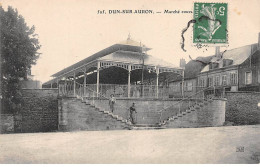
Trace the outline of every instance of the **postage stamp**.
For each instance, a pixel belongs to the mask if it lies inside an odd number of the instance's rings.
[[[195,3],[194,4],[194,17],[195,23],[193,27],[193,43],[215,44],[223,44],[227,43],[227,24],[228,4],[226,3],[205,3],[197,2]]]

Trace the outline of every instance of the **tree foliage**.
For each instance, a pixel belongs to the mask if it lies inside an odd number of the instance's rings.
[[[27,80],[27,73],[36,62],[39,57],[39,53],[37,52],[41,46],[39,45],[38,36],[35,32],[35,26],[29,27],[22,16],[18,14],[18,11],[9,6],[6,11],[0,6],[0,31],[1,43],[1,57],[2,61],[1,67],[2,72],[1,77],[2,85],[2,93],[4,109],[10,113],[14,113],[19,111],[21,104],[21,80]]]

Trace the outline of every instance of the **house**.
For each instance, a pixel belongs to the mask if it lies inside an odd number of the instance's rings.
[[[255,91],[260,92],[260,51],[258,48],[254,53],[247,58],[243,63],[239,65],[238,70],[238,74],[239,78],[238,83],[238,90],[241,91]],[[259,46],[258,47],[259,49]]]
[[[198,76],[198,86],[202,89],[208,88],[205,92],[207,94],[213,94],[221,96],[227,91],[253,90],[259,90],[259,83],[257,79],[260,64],[259,63],[259,43],[248,45],[241,47],[233,49],[217,54],[213,57],[208,65],[203,68],[201,72]]]
[[[194,95],[197,91],[198,90],[197,85],[197,77],[200,73],[203,68],[207,65],[212,58],[214,56],[210,56],[206,57],[199,57],[194,60],[190,60],[185,66],[184,75],[184,96],[187,97]],[[168,84],[171,89],[170,90],[172,97],[181,97],[182,95],[182,76],[174,74],[167,78]],[[182,62],[183,60],[181,59],[180,65],[184,64]]]
[[[214,55],[206,57],[199,57],[194,60],[189,61],[185,66],[184,77],[184,96],[189,97],[199,92],[204,92],[204,95],[215,94],[213,95],[222,96],[227,91],[260,91],[260,32],[259,37],[258,43],[253,44],[221,52],[219,47],[217,47]],[[182,76],[174,74],[167,77],[167,81],[170,88],[171,92],[170,94],[174,97],[181,97],[182,81]]]
[[[39,89],[43,86],[41,86],[41,82],[37,80],[34,79],[34,75],[31,74],[31,69],[28,69],[27,73],[26,78],[21,80],[21,88],[24,89]]]

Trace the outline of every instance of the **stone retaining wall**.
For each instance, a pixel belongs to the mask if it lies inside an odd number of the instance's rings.
[[[93,107],[84,103],[81,102],[81,100],[74,98],[69,98],[63,97],[65,98],[59,98],[59,130],[64,131],[90,130],[112,130],[129,129],[129,126],[107,114],[105,114],[99,111]]]
[[[163,120],[167,118],[170,115],[176,114],[181,111],[185,111],[188,107],[189,106],[189,102],[188,100],[184,100],[184,101],[180,103],[181,99],[147,99],[133,98],[129,99],[125,98],[126,99],[117,99],[115,104],[114,107],[114,113],[128,120],[130,113],[129,109],[132,104],[135,103],[135,107],[137,112],[137,114],[135,114],[135,117],[137,124],[155,124],[160,122],[160,119]],[[103,99],[99,100],[94,100],[94,102],[95,106],[99,107],[108,111],[110,111],[109,102],[110,101],[106,99]],[[190,105],[195,102],[195,100],[191,100]],[[93,103],[93,100],[89,99],[89,103]]]
[[[22,108],[21,112],[20,112],[14,116],[14,120],[15,124],[14,128],[15,132],[44,132],[57,131],[58,129],[58,102],[57,98],[58,94],[58,90],[56,89],[23,89],[22,92],[23,99]]]
[[[171,128],[187,128],[204,127],[221,126],[224,124],[225,120],[225,110],[226,100],[224,99],[214,99],[214,100],[202,104],[201,106],[197,107],[196,106],[194,110],[187,112],[182,113],[184,114],[178,114],[178,117],[167,124],[166,127]]]
[[[257,106],[260,102],[260,92],[226,92],[227,101],[226,112],[226,121],[232,122],[236,125],[248,125],[259,124],[260,122],[260,108]]]
[[[14,118],[12,114],[1,114],[0,119],[0,133],[10,133],[14,132]]]

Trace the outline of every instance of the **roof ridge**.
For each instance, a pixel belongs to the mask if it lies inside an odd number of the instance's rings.
[[[250,44],[238,47],[228,50],[226,51],[230,51],[244,47],[251,46],[249,45],[253,46],[251,45],[257,45],[259,43],[252,43],[254,44]],[[219,53],[225,52],[223,51]]]

